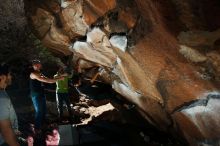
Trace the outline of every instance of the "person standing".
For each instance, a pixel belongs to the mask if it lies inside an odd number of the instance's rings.
[[[60,67],[56,75],[54,76],[55,78],[60,76],[64,76],[64,79],[62,80],[58,80],[56,83],[56,97],[58,112],[60,121],[62,121],[63,117],[63,107],[64,101],[66,105],[69,113],[70,121],[70,122],[74,122],[72,121],[73,119],[73,115],[71,107],[71,105],[69,97],[69,90],[68,81],[72,76],[73,75],[69,75],[65,72],[63,67]]]
[[[7,145],[10,146],[19,146],[19,144],[16,138],[16,133],[18,133],[18,123],[16,114],[10,99],[8,95],[5,90],[7,86],[11,84],[11,80],[12,78],[9,69],[7,65],[1,65],[0,68],[0,145],[3,146]]]
[[[32,62],[32,66],[33,70],[30,74],[30,84],[31,96],[32,100],[35,110],[35,128],[36,130],[40,130],[45,119],[46,111],[46,96],[45,98],[43,83],[54,83],[58,81],[58,80],[62,80],[65,78],[61,76],[60,76],[56,78],[48,78],[44,76],[41,72],[42,66],[41,62],[38,60],[33,60]]]

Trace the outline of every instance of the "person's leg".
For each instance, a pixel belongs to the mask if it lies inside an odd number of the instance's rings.
[[[63,116],[63,98],[62,93],[57,93],[56,95],[57,105],[59,117],[61,119]]]
[[[63,98],[67,106],[67,107],[69,114],[70,117],[73,117],[73,115],[71,107],[71,103],[69,98],[69,94],[67,93],[63,93]]]
[[[41,116],[40,109],[40,105],[39,96],[37,95],[32,95],[32,100],[35,111],[35,127],[36,129],[40,129],[40,114]]]
[[[32,96],[32,100],[35,110],[35,127],[36,129],[40,129],[42,125],[43,120],[45,119],[46,109],[46,100],[44,95],[37,95],[39,94]]]
[[[41,125],[45,122],[47,109],[46,106],[46,99],[45,95],[42,95],[42,99],[41,104],[42,106],[42,110],[41,114],[42,112],[41,117]]]
[[[56,95],[56,100],[57,108],[58,116],[60,119],[60,114],[59,101],[59,96],[57,92]]]

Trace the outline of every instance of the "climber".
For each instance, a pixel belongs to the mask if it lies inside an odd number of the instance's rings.
[[[43,83],[54,83],[58,81],[58,80],[62,80],[65,78],[62,76],[60,76],[56,78],[48,78],[44,76],[41,72],[42,65],[40,61],[38,60],[33,60],[32,63],[32,67],[33,69],[30,74],[30,84],[31,96],[32,100],[35,110],[35,132],[40,131],[40,129],[44,120],[45,120],[46,108],[46,99],[44,94],[44,90]]]
[[[71,105],[69,97],[69,89],[68,80],[72,78],[72,73],[70,74],[66,73],[63,66],[60,66],[58,71],[57,73],[54,77],[56,78],[62,76],[64,76],[64,80],[58,80],[56,83],[56,97],[57,105],[59,116],[60,121],[62,121],[63,117],[63,103],[65,102],[66,105],[69,113],[70,121],[71,122],[73,122],[73,115],[71,107]]]

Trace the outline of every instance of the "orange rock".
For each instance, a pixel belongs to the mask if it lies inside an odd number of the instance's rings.
[[[136,105],[138,110],[143,116],[148,121],[159,128],[169,131],[174,131],[180,135],[188,141],[190,145],[201,145],[207,142],[213,145],[219,141],[220,130],[219,121],[220,95],[217,91],[216,85],[210,80],[204,80],[200,72],[193,63],[199,66],[211,61],[217,75],[219,71],[218,66],[218,53],[208,53],[220,36],[219,30],[210,32],[197,29],[202,28],[206,25],[199,25],[200,20],[191,8],[191,0],[182,2],[176,0],[168,1],[178,8],[172,13],[167,12],[165,16],[160,10],[165,2],[148,0],[135,0],[136,5],[129,5],[127,0],[91,0],[73,1],[69,0],[67,5],[63,5],[59,12],[47,9],[37,8],[35,13],[31,13],[32,23],[44,44],[51,49],[67,54],[72,50],[78,58],[87,60],[93,64],[98,64],[104,66],[111,77],[108,83],[111,83],[114,89]],[[116,34],[126,36],[128,43],[128,47],[121,50],[112,46],[109,42],[109,38]],[[174,32],[168,24],[181,24],[185,27],[176,26]],[[169,13],[177,22],[169,22]],[[57,23],[59,18],[63,27],[58,27]],[[180,45],[184,45],[189,48],[180,49]],[[211,96],[213,92],[217,92],[215,96]],[[58,12],[58,15],[53,14]],[[192,13],[194,15],[187,15]],[[189,31],[184,30],[189,29]]]
[[[83,8],[83,18],[88,26],[89,25],[90,25],[94,23],[98,18],[103,16],[108,12],[113,9],[116,8],[117,5],[116,0],[104,0],[106,1],[100,0],[85,0],[84,3],[85,3]]]
[[[119,12],[119,16],[118,16],[120,21],[124,22],[127,26],[129,28],[127,29],[132,29],[135,25],[137,21],[137,12],[133,10],[130,8],[127,9],[129,10],[123,10]]]
[[[63,29],[65,32],[70,38],[71,39],[73,39],[80,36],[84,36],[85,35],[88,28],[89,27],[88,24],[86,24],[82,18],[84,12],[83,11],[83,5],[82,1],[74,1],[70,3],[68,7],[67,7],[61,11],[60,16],[63,25]]]

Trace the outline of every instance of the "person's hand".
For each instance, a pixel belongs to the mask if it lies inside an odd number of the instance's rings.
[[[79,82],[74,83],[74,86],[77,87],[81,85],[82,84],[80,80],[77,81]]]
[[[67,77],[68,75],[69,74],[65,73],[60,76],[64,77]]]
[[[16,136],[21,136],[23,134],[18,130],[16,130],[14,131]]]
[[[60,80],[64,80],[66,78],[63,76],[61,76],[57,79]]]

